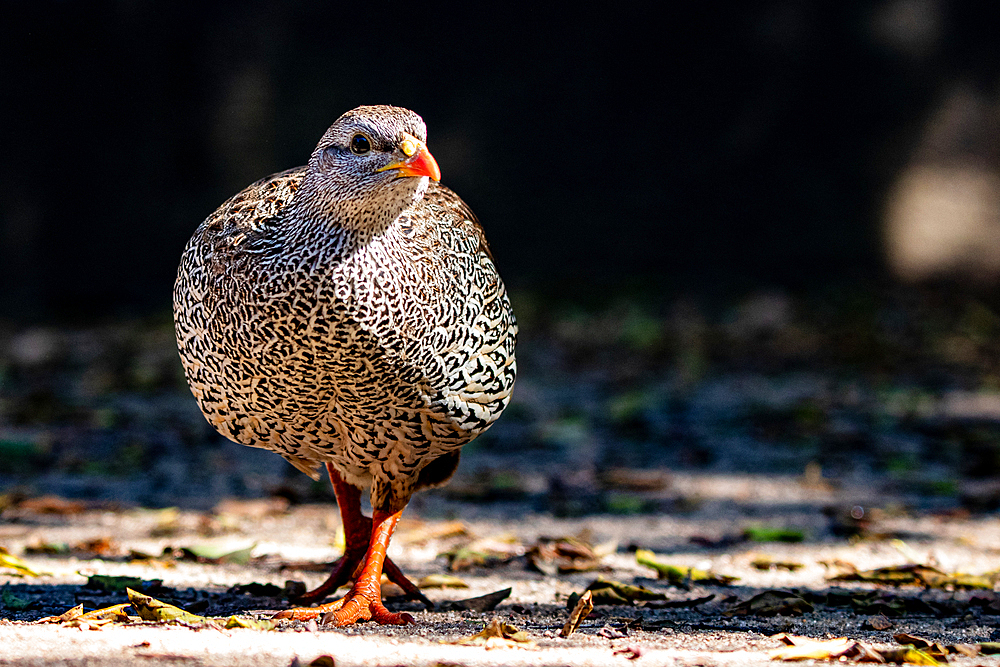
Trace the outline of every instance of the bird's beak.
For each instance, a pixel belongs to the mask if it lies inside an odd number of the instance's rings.
[[[400,144],[400,148],[407,159],[391,163],[379,169],[379,171],[397,170],[398,175],[402,177],[415,177],[426,176],[435,181],[440,181],[441,175],[439,167],[436,161],[427,149],[426,145],[418,139],[407,133],[403,133],[403,140]]]

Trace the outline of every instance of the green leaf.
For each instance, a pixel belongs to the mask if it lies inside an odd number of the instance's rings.
[[[180,550],[189,558],[216,563],[231,563],[244,565],[250,562],[252,550],[256,547],[255,543],[248,546],[235,550],[215,544],[203,544],[184,547]]]
[[[636,554],[636,563],[655,570],[659,579],[666,579],[673,585],[682,586],[690,582],[711,585],[720,585],[727,586],[738,580],[738,577],[719,575],[706,571],[689,568],[683,568],[659,562],[651,550],[637,549]]]
[[[11,593],[8,586],[4,586],[0,595],[0,598],[6,608],[15,611],[21,611],[29,607],[33,601],[29,599],[19,597]]]
[[[752,526],[744,529],[743,534],[744,538],[753,542],[784,542],[793,543],[802,542],[805,538],[804,531],[797,529],[780,528],[761,526]]]

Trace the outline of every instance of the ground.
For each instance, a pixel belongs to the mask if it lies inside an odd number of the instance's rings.
[[[289,579],[317,585],[325,575],[319,570],[339,552],[333,543],[339,523],[335,507],[324,505],[287,506],[281,501],[228,502],[213,512],[132,509],[115,511],[52,506],[43,498],[8,511],[0,530],[0,543],[44,575],[32,577],[0,576],[6,601],[19,600],[25,609],[0,609],[0,635],[4,637],[0,664],[33,665],[133,664],[140,659],[210,665],[306,664],[324,653],[335,657],[337,665],[491,665],[628,664],[620,649],[637,649],[636,664],[757,664],[769,661],[768,651],[781,645],[773,636],[781,632],[818,638],[843,636],[892,647],[894,634],[904,632],[947,644],[975,644],[995,640],[1000,613],[992,590],[959,591],[912,586],[893,588],[866,583],[829,581],[848,562],[860,570],[911,563],[932,564],[945,573],[985,573],[995,569],[1000,551],[1000,518],[883,511],[856,537],[782,542],[748,541],[743,531],[764,525],[794,526],[805,536],[822,533],[832,520],[825,507],[851,508],[876,496],[870,488],[835,488],[803,478],[678,475],[665,484],[703,499],[702,507],[680,514],[556,518],[546,514],[519,513],[512,502],[505,510],[467,506],[468,519],[421,519],[418,511],[402,524],[390,553],[413,579],[450,571],[447,553],[462,545],[494,558],[455,572],[468,589],[427,589],[438,610],[424,612],[418,603],[389,600],[392,608],[410,610],[418,623],[400,628],[361,624],[344,629],[295,623],[281,624],[276,631],[199,629],[158,624],[110,625],[98,631],[29,623],[83,603],[88,610],[126,602],[125,594],[88,587],[89,574],[131,576],[152,596],[207,616],[264,618],[288,604],[281,592]],[[569,639],[557,636],[569,616],[566,599],[600,577],[643,586],[667,599],[637,604],[598,605]],[[599,546],[596,571],[544,574],[533,567],[530,549],[543,537],[577,536]],[[657,580],[654,571],[635,562],[635,549],[652,549],[660,561],[739,578],[729,586]],[[538,647],[486,649],[445,643],[475,634],[494,617],[527,631]],[[739,603],[767,590],[794,591],[814,609],[789,615],[733,614]],[[512,594],[491,611],[447,611],[447,602],[486,594],[509,587]],[[219,555],[251,549],[246,563],[199,562],[181,549],[205,553],[212,546]],[[751,562],[763,558],[802,565],[798,570],[758,569]],[[958,664],[998,664],[996,657],[951,657]],[[871,630],[870,618],[885,610],[890,627]],[[866,609],[868,591],[878,591],[882,607]],[[666,605],[711,596],[715,598],[692,607]],[[70,554],[45,555],[38,552],[63,548],[69,544]],[[274,585],[247,592],[251,583]],[[447,508],[462,515],[461,504]]]
[[[281,624],[274,631],[136,623],[110,623],[98,631],[35,622],[82,604],[87,611],[128,601],[118,579],[101,586],[91,575],[130,576],[135,589],[203,616],[259,619],[289,605],[287,580],[317,585],[338,553],[339,518],[327,484],[309,481],[272,453],[224,442],[205,424],[183,384],[167,320],[56,328],[0,326],[0,545],[38,575],[0,567],[0,665],[129,665],[142,661],[202,665],[305,665],[325,654],[341,665],[434,665],[763,664],[781,644],[780,633],[818,638],[847,637],[883,648],[900,646],[893,636],[903,632],[952,646],[995,642],[1000,615],[995,573],[1000,565],[1000,392],[1000,320],[989,300],[936,294],[854,292],[806,298],[768,291],[721,303],[693,300],[611,302],[585,308],[515,294],[522,331],[514,402],[494,429],[464,449],[460,471],[447,487],[414,497],[389,552],[414,581],[448,572],[469,588],[426,589],[436,609],[388,597],[389,608],[412,612],[418,623],[402,628]],[[598,604],[575,633],[561,638],[571,599],[600,577],[646,588],[659,599]],[[486,648],[450,643],[475,634],[495,617],[528,633],[528,648]],[[859,580],[858,572],[910,564],[924,567],[905,586]],[[452,603],[507,589],[512,592],[489,611]],[[680,567],[686,574],[671,582],[637,561],[637,556]],[[993,654],[947,657],[958,665],[999,664]],[[737,580],[700,582],[691,568]]]

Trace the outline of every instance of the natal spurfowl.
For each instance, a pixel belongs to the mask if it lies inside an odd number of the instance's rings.
[[[343,599],[318,607],[284,611],[278,617],[304,619],[321,615],[340,626],[369,618],[382,623],[401,624],[414,621],[410,615],[389,612],[380,601],[381,572],[411,595],[427,601],[384,554],[398,518],[414,491],[444,483],[456,469],[461,447],[487,429],[507,406],[515,377],[515,319],[480,225],[466,203],[439,182],[439,167],[427,149],[425,122],[409,109],[365,105],[342,115],[325,133],[305,166],[263,178],[227,201],[198,227],[183,253],[174,290],[175,326],[180,355],[191,390],[207,420],[223,435],[241,444],[275,450],[300,470],[318,479],[320,465],[327,468],[341,509],[347,548],[326,583],[300,600],[315,603],[353,578],[355,584]],[[373,517],[360,514],[360,492],[369,487]]]

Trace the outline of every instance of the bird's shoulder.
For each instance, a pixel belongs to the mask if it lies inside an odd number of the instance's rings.
[[[204,275],[207,279],[227,273],[243,273],[258,264],[262,253],[273,252],[279,245],[277,230],[281,229],[286,209],[301,185],[305,172],[305,166],[268,176],[253,183],[226,201],[203,221],[190,240],[182,262],[182,269],[189,262],[208,271]]]
[[[263,230],[280,218],[282,212],[292,199],[301,185],[306,169],[305,167],[299,167],[268,176],[248,186],[225,202],[211,215],[204,221],[203,230],[220,234],[233,234],[258,232]]]
[[[465,201],[451,189],[437,182],[431,181],[425,194],[422,203],[423,210],[439,224],[450,228],[455,232],[471,241],[477,250],[493,260],[483,227],[478,218]]]

